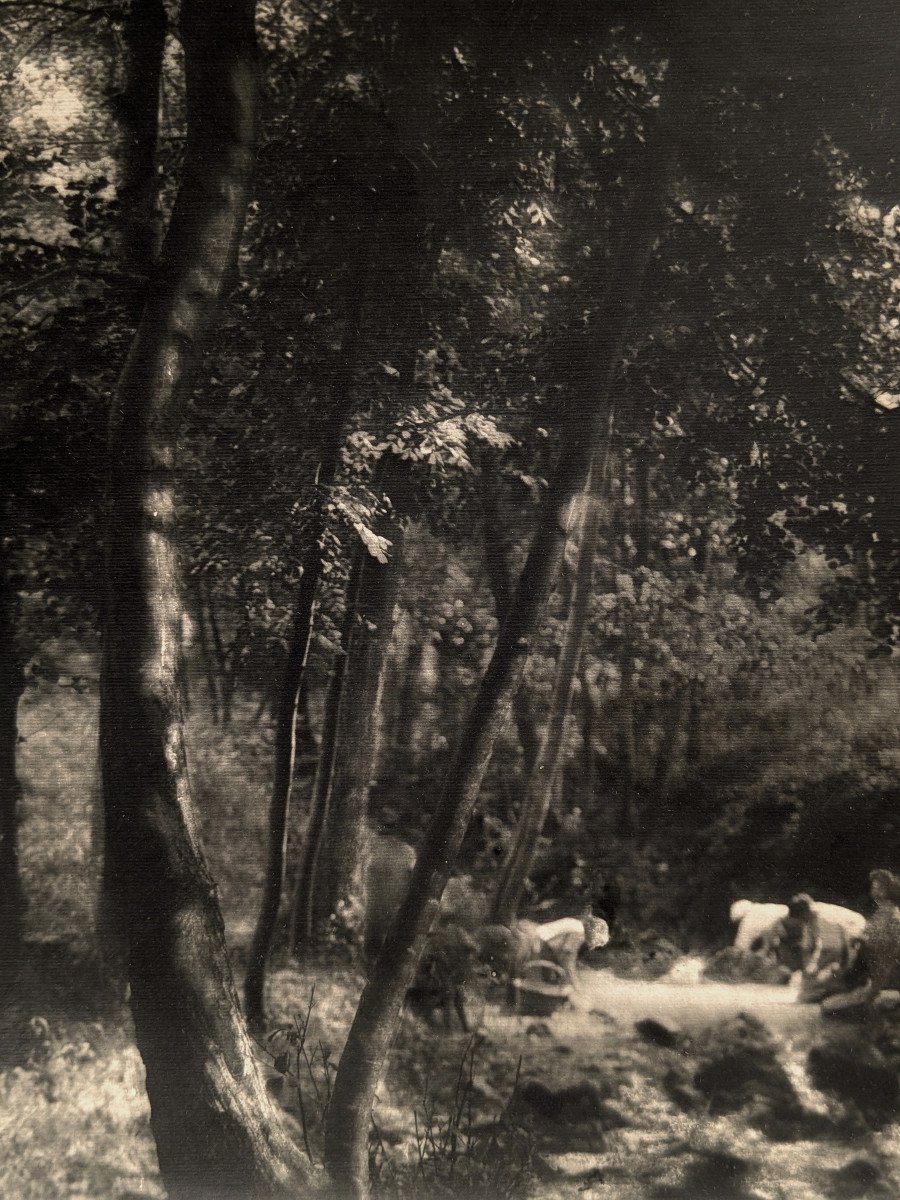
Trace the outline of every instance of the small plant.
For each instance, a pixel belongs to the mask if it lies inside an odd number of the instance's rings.
[[[315,999],[315,985],[311,989],[305,1016],[292,1023],[277,1027],[270,1033],[266,1041],[266,1049],[272,1058],[273,1067],[282,1080],[282,1101],[288,1111],[295,1110],[301,1129],[304,1148],[311,1162],[322,1163],[322,1142],[328,1108],[331,1098],[336,1065],[332,1060],[330,1048],[320,1041],[310,1048],[309,1027]]]
[[[500,1116],[480,1121],[476,1109],[478,1091],[475,1080],[476,1040],[472,1037],[463,1052],[453,1092],[442,1105],[425,1079],[422,1109],[414,1114],[415,1156],[411,1163],[399,1164],[392,1155],[374,1118],[369,1148],[373,1192],[380,1197],[395,1197],[399,1200],[429,1200],[433,1197],[479,1198],[489,1196],[498,1200],[521,1195],[534,1170],[535,1147],[532,1133],[511,1116],[509,1101]],[[515,1095],[519,1068],[511,1095]]]

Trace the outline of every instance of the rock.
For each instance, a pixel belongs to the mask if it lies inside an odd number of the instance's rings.
[[[652,1018],[646,1018],[635,1023],[635,1030],[643,1040],[660,1047],[670,1049],[674,1049],[678,1046],[680,1038],[680,1032]]]
[[[524,1107],[543,1119],[556,1124],[574,1125],[601,1120],[603,1111],[603,1098],[600,1090],[595,1084],[585,1081],[557,1090],[551,1089],[539,1081],[531,1080],[520,1085],[513,1099],[515,1107]]]
[[[745,1185],[753,1167],[746,1159],[724,1150],[704,1150],[686,1167],[683,1180],[684,1195],[691,1200],[729,1200],[745,1195]]]
[[[605,1024],[617,1024],[616,1020],[612,1015],[605,1011],[600,1009],[591,1009],[590,1012],[591,1016],[596,1018]]]
[[[763,1025],[756,1018],[740,1013],[737,1018],[721,1022],[699,1037],[696,1045],[702,1063],[693,1077],[693,1085],[708,1100],[711,1117],[751,1108],[750,1122],[781,1140],[786,1136],[796,1136],[795,1129],[804,1115],[798,1096],[778,1058],[776,1046]]]
[[[626,1113],[623,1108],[611,1101],[605,1099],[600,1105],[600,1115],[605,1129],[621,1129],[634,1127],[636,1123],[630,1114]]]
[[[884,1192],[884,1182],[882,1172],[878,1165],[866,1159],[857,1158],[832,1172],[830,1192],[839,1200],[847,1200],[876,1192]]]
[[[663,1090],[669,1098],[681,1111],[691,1114],[701,1112],[707,1108],[708,1101],[692,1084],[686,1072],[677,1068],[672,1068],[665,1075],[662,1082]]]
[[[807,1060],[807,1068],[810,1078],[816,1087],[858,1110],[871,1124],[880,1125],[897,1111],[900,1098],[900,1082],[897,1071],[877,1048],[861,1038],[845,1038],[814,1047],[810,1050]]]
[[[552,1032],[546,1022],[541,1021],[539,1022],[534,1022],[527,1026],[526,1031],[526,1035],[531,1037],[544,1038],[552,1037]]]
[[[719,982],[749,982],[773,984],[788,984],[792,975],[788,968],[761,954],[743,950],[730,946],[719,951],[709,960],[703,972],[705,978]]]

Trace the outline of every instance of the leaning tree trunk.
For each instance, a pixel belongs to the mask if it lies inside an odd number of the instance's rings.
[[[25,685],[23,666],[16,644],[15,612],[16,604],[15,593],[8,579],[5,562],[0,562],[0,964],[0,997],[14,984],[21,950],[22,918],[26,907],[18,860],[18,833],[19,811],[22,792],[17,773],[18,725],[17,721],[18,705]]]
[[[371,782],[378,759],[379,710],[394,623],[394,615],[403,568],[404,522],[410,509],[412,484],[407,462],[389,454],[380,484],[393,507],[390,519],[378,528],[382,535],[390,534],[390,557],[383,562],[368,553],[363,562],[358,587],[358,607],[348,646],[338,725],[338,740],[324,826],[319,837],[320,848],[312,896],[314,939],[324,941],[330,925],[342,940],[355,944],[361,929],[365,898],[364,884],[368,854],[368,800]]]
[[[609,292],[614,299],[594,325],[594,355],[597,366],[596,386],[562,429],[562,447],[552,483],[546,494],[538,528],[490,662],[461,735],[459,747],[415,867],[406,896],[360,1000],[341,1059],[328,1112],[325,1137],[325,1165],[340,1196],[355,1200],[368,1196],[368,1135],[373,1100],[407,991],[412,982],[425,939],[437,915],[440,901],[468,825],[497,739],[505,726],[516,690],[520,685],[528,652],[563,558],[567,534],[565,518],[570,501],[584,489],[593,455],[606,425],[611,393],[642,290],[646,266],[660,226],[674,154],[664,152],[649,163],[648,180],[634,203]]]
[[[548,721],[528,783],[523,808],[506,861],[502,870],[493,905],[493,919],[500,924],[512,924],[515,919],[523,891],[534,861],[539,838],[546,820],[565,748],[565,737],[590,607],[599,524],[599,506],[596,486],[583,493],[584,511],[580,523],[580,541],[572,597],[556,671]]]
[[[261,1031],[265,1022],[265,979],[267,962],[278,919],[285,879],[290,802],[297,754],[297,713],[304,680],[314,620],[317,590],[323,567],[323,538],[325,531],[325,508],[338,470],[344,427],[352,402],[352,385],[360,341],[367,257],[360,253],[350,281],[347,321],[341,349],[341,363],[332,391],[332,414],[324,437],[316,484],[316,493],[310,512],[309,546],[294,607],[291,637],[280,690],[275,727],[274,770],[267,831],[267,857],[262,900],[250,952],[245,985],[245,1002],[248,1021],[253,1031]]]
[[[257,79],[253,0],[185,0],[180,14],[185,58],[188,137],[183,176],[164,244],[157,284],[149,297],[113,402],[110,430],[105,626],[101,689],[100,738],[109,906],[116,914],[127,963],[136,1041],[143,1060],[161,1176],[171,1200],[284,1196],[293,1192],[309,1173],[266,1093],[241,1014],[230,970],[216,891],[199,843],[188,784],[180,705],[180,625],[182,609],[174,544],[175,506],[173,467],[180,410],[236,253],[244,218],[254,154]]]

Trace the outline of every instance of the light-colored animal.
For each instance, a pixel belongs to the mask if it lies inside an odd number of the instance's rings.
[[[747,952],[764,943],[766,936],[776,924],[788,916],[788,908],[787,904],[761,903],[744,899],[733,902],[730,911],[731,922],[737,926],[733,944],[736,949]]]

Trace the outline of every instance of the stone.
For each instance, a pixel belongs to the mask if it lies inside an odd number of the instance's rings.
[[[600,1120],[603,1114],[603,1095],[595,1084],[584,1081],[556,1090],[536,1080],[529,1080],[519,1086],[513,1101],[544,1119],[557,1124],[575,1125]]]
[[[746,1014],[740,1014],[737,1018],[721,1022],[697,1038],[697,1050],[701,1061],[692,1081],[694,1087],[708,1100],[710,1115],[717,1116],[746,1109],[752,1110],[748,1117],[755,1126],[773,1134],[782,1140],[790,1129],[796,1129],[804,1115],[798,1096],[786,1072],[778,1059],[776,1045],[760,1021]]]
[[[542,1022],[534,1022],[528,1025],[525,1032],[528,1037],[549,1038],[553,1036],[548,1023]]]
[[[635,1023],[635,1030],[643,1040],[659,1047],[669,1049],[675,1049],[679,1045],[680,1037],[680,1031],[652,1018],[646,1018]]]
[[[745,951],[732,946],[718,951],[709,961],[703,971],[703,977],[718,982],[749,982],[781,985],[789,983],[791,976],[789,968],[762,954],[750,951]]]
[[[705,1110],[707,1106],[707,1100],[692,1084],[687,1074],[683,1069],[671,1068],[664,1076],[662,1082],[663,1090],[668,1097],[682,1112],[693,1114]]]
[[[855,1197],[860,1197],[883,1191],[884,1182],[882,1172],[879,1166],[867,1159],[859,1158],[852,1160],[832,1172],[830,1192],[838,1200],[851,1200]]]
[[[897,1111],[900,1100],[900,1080],[896,1069],[875,1046],[860,1037],[836,1040],[811,1048],[807,1060],[807,1068],[810,1078],[816,1087],[860,1112],[869,1123],[877,1126],[884,1123]]]
[[[682,1183],[685,1199],[696,1200],[728,1200],[746,1195],[745,1186],[753,1168],[747,1160],[725,1150],[704,1150],[686,1167]]]

